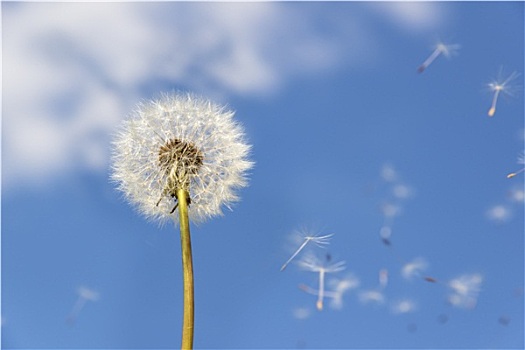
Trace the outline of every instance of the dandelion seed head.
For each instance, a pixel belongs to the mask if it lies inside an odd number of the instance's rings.
[[[502,92],[512,97],[518,89],[518,85],[514,84],[513,81],[521,75],[516,71],[512,72],[507,78],[503,78],[503,71],[501,68],[499,72],[497,78],[488,84],[489,89],[492,91],[497,92],[497,91]]]
[[[247,172],[254,165],[248,158],[251,147],[246,143],[243,129],[240,124],[233,120],[234,113],[222,106],[190,94],[164,94],[160,99],[141,103],[124,123],[113,144],[112,167],[112,179],[129,202],[135,205],[144,216],[162,223],[168,220],[178,221],[177,213],[171,211],[174,206],[176,188],[187,187],[190,195],[189,218],[195,222],[202,222],[208,218],[222,214],[223,207],[231,208],[231,205],[239,200],[236,190],[247,185]]]

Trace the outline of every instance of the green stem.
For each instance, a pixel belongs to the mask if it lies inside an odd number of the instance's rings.
[[[182,252],[183,281],[184,289],[184,300],[183,321],[181,349],[193,349],[194,318],[194,284],[192,258],[191,244],[189,223],[188,210],[188,204],[189,194],[187,190],[183,189],[177,189],[176,194],[180,219],[181,246]]]

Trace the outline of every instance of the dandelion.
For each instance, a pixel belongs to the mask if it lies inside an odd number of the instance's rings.
[[[509,75],[506,79],[501,78],[502,74],[502,70],[501,69],[498,75],[498,79],[488,84],[489,89],[494,92],[491,106],[488,112],[488,117],[493,117],[496,111],[496,107],[499,96],[501,92],[502,92],[510,96],[512,96],[516,87],[510,83],[520,75],[518,72],[514,72]]]
[[[436,45],[434,50],[428,58],[418,67],[417,72],[421,73],[432,64],[435,59],[442,54],[446,57],[449,57],[454,54],[460,49],[460,45],[456,44],[445,44],[441,42]]]
[[[74,323],[78,316],[80,312],[88,301],[98,301],[100,296],[98,292],[92,289],[86,287],[82,286],[77,289],[78,298],[74,306],[67,319],[69,323]]]
[[[516,172],[510,173],[507,176],[507,178],[511,178],[525,171],[525,152],[521,152],[521,154],[519,154],[517,163],[520,165],[522,165],[522,168]]]
[[[234,190],[247,185],[246,173],[254,164],[246,159],[251,147],[245,143],[243,128],[233,120],[234,112],[204,99],[189,94],[187,95],[163,95],[161,99],[140,104],[137,109],[124,124],[114,143],[112,178],[129,201],[137,206],[140,212],[147,217],[162,223],[168,220],[177,221],[179,216],[175,211],[177,203],[185,198],[178,198],[177,191],[184,190],[190,194],[189,219],[195,222],[201,222],[213,216],[222,215],[222,206],[229,207],[239,199]]]
[[[306,247],[309,242],[311,242],[315,243],[318,247],[323,247],[329,244],[329,241],[334,234],[324,235],[325,236],[311,235],[306,232],[307,233],[302,233],[303,235],[303,241],[301,245],[299,247],[292,255],[282,266],[280,270],[281,271],[283,271],[292,260]]]
[[[474,308],[476,304],[480,289],[483,278],[481,274],[477,273],[473,274],[466,274],[454,279],[448,282],[448,286],[451,290],[447,300],[454,306],[465,308]]]
[[[323,301],[325,294],[325,277],[326,273],[333,273],[345,270],[345,262],[341,261],[333,264],[327,264],[321,261],[316,256],[309,254],[299,261],[299,264],[303,269],[318,273],[319,275],[319,287],[317,292],[318,298],[316,305],[318,310],[323,310]]]
[[[217,215],[221,215],[223,207],[231,208],[232,204],[239,200],[236,190],[247,185],[246,173],[254,164],[247,159],[251,147],[246,143],[243,128],[233,120],[234,112],[204,99],[190,94],[185,95],[167,94],[158,99],[140,104],[123,126],[114,143],[112,180],[116,182],[119,189],[130,203],[137,206],[138,210],[146,217],[163,223],[169,220],[180,223],[182,257],[183,263],[184,298],[182,348],[193,348],[193,276],[189,220],[200,222]]]

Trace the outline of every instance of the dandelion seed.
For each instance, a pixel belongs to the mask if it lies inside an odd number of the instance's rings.
[[[525,167],[523,167],[524,164],[525,166],[525,152],[522,152],[518,157],[517,163],[521,165],[522,165],[522,168],[516,172],[510,173],[507,176],[507,178],[511,178],[525,171]]]
[[[408,280],[412,279],[415,276],[420,276],[421,271],[425,270],[427,267],[427,262],[422,258],[417,258],[410,262],[406,263],[402,268],[401,275],[402,273],[403,278],[407,279]]]
[[[511,216],[511,211],[509,207],[501,204],[494,206],[487,210],[486,215],[489,220],[499,223],[501,223],[505,222],[509,220]]]
[[[309,235],[307,232],[306,235],[302,235],[304,240],[297,250],[293,253],[291,257],[283,264],[280,270],[281,271],[283,271],[292,260],[306,247],[309,242],[311,242],[315,243],[318,247],[323,247],[329,244],[329,241],[334,234],[331,234],[322,236],[314,235]]]
[[[413,312],[415,311],[417,307],[416,303],[412,300],[408,299],[405,299],[394,302],[392,305],[391,308],[392,313],[397,314],[401,314]]]
[[[436,45],[434,50],[428,58],[418,67],[417,72],[421,73],[427,69],[433,62],[436,58],[442,54],[446,57],[449,57],[454,54],[460,49],[460,45],[456,44],[445,44],[441,42]]]
[[[386,269],[381,269],[379,272],[379,285],[381,289],[383,289],[387,286],[388,282],[388,270]]]
[[[358,287],[360,283],[358,278],[351,274],[348,274],[345,278],[341,279],[334,279],[330,280],[329,284],[332,291],[333,291],[331,295],[326,295],[331,298],[330,306],[335,309],[341,309],[343,305],[342,299],[345,293],[349,291]]]
[[[511,189],[509,195],[510,195],[510,199],[514,202],[520,203],[524,203],[525,201],[525,190],[522,188],[513,188],[515,189]]]
[[[343,279],[331,279],[328,284],[330,285],[331,289],[322,291],[323,297],[331,299],[330,306],[335,309],[342,309],[342,298],[347,291],[357,288],[359,285],[359,280],[354,276],[350,274]],[[318,296],[321,295],[321,291],[317,289],[314,289],[303,284],[298,287],[302,290],[310,294]]]
[[[498,100],[500,93],[503,93],[512,96],[514,90],[517,88],[510,83],[517,78],[520,74],[516,72],[511,73],[506,79],[502,79],[502,71],[501,68],[498,75],[498,79],[488,84],[489,89],[494,92],[491,106],[488,112],[488,117],[493,117],[495,113]]]
[[[359,293],[359,301],[364,304],[367,304],[371,302],[377,304],[383,304],[385,301],[385,297],[383,293],[379,290],[372,289],[374,290],[369,290],[363,291]]]
[[[382,226],[380,230],[380,236],[382,241],[384,245],[389,246],[393,245],[392,244],[390,238],[392,231],[391,227],[389,226]]]
[[[409,186],[402,184],[396,184],[393,188],[393,193],[396,198],[401,199],[405,199],[409,198],[412,194],[413,191],[412,190]]]
[[[342,261],[329,265],[319,260],[316,256],[309,254],[299,261],[299,264],[303,269],[318,273],[319,275],[319,286],[317,294],[318,298],[316,305],[318,310],[323,310],[323,301],[325,294],[325,277],[326,273],[333,273],[345,270],[345,263],[346,262]]]
[[[67,319],[68,323],[74,323],[76,320],[80,312],[88,301],[92,301],[93,302],[98,301],[100,296],[98,292],[89,288],[81,286],[77,290],[78,297],[76,302],[74,306]]]
[[[478,273],[474,274],[466,274],[454,279],[448,282],[448,286],[451,290],[447,300],[454,306],[465,308],[473,308],[476,306],[477,300],[480,290],[481,285],[483,278],[481,274]]]
[[[425,276],[423,279],[428,282],[432,283],[436,283],[438,282],[437,279],[434,278],[430,276]]]
[[[401,214],[401,207],[395,204],[388,202],[386,202],[381,205],[381,210],[386,220],[387,219],[391,219]]]
[[[310,317],[311,313],[310,309],[305,307],[298,307],[293,310],[293,317],[299,320],[304,320]]]

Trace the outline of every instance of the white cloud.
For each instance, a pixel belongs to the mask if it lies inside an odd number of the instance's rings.
[[[379,49],[369,23],[364,23],[358,12],[347,11],[342,15],[330,7],[308,4],[262,3],[7,3],[3,7],[3,187],[41,183],[78,169],[102,171],[108,167],[110,138],[118,122],[149,89],[168,86],[187,89],[219,98],[232,94],[250,96],[276,93],[293,78],[322,73],[343,65],[355,67],[373,63]],[[322,21],[324,30],[317,30]]]
[[[445,18],[447,18],[444,7],[439,2],[431,2],[397,1],[387,2],[371,3],[368,5],[403,30],[408,32],[421,34],[427,31],[434,30],[438,27],[444,24]]]

